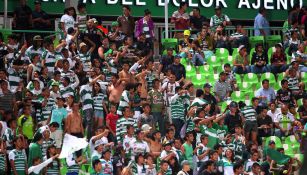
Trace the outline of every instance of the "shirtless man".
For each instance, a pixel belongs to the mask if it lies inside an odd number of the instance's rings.
[[[146,137],[145,139],[148,143],[151,151],[151,155],[155,158],[158,158],[160,155],[162,150],[161,137],[161,133],[158,131],[154,131],[152,134],[152,139]]]
[[[79,112],[80,107],[78,106],[81,105],[77,102],[75,102],[73,103],[72,112],[68,114],[65,125],[65,132],[69,134],[73,135],[79,138],[82,138],[84,133],[84,129],[82,123],[82,118]]]
[[[125,84],[132,83],[136,82],[135,81],[134,77],[131,72],[130,69],[129,64],[130,63],[127,62],[123,63],[123,67],[122,65],[123,70],[119,72],[119,78],[123,80],[121,81],[124,81]]]
[[[125,83],[118,78],[120,77],[116,74],[113,74],[111,78],[111,82],[108,87],[109,101],[111,103],[118,104],[120,100],[121,95],[125,87],[124,84]]]

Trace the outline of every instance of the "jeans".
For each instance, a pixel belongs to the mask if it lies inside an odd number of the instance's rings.
[[[153,117],[155,122],[154,122],[155,124],[158,123],[159,129],[160,132],[163,137],[165,134],[165,121],[162,113],[160,112],[152,112]]]
[[[181,129],[184,124],[184,120],[178,119],[174,119],[172,120],[176,130],[175,131],[175,136],[176,138],[180,138],[180,133]]]
[[[261,67],[254,65],[252,65],[251,68],[251,72],[257,74],[268,72],[270,72],[270,67],[266,65]]]
[[[93,109],[87,109],[85,110],[84,111],[84,123],[86,127],[85,127],[87,131],[87,139],[90,139],[92,136],[93,131],[92,130],[93,126],[92,128],[93,122]]]
[[[200,66],[204,65],[205,61],[204,63],[204,59],[199,53],[195,53],[192,58],[192,60],[191,60],[194,66]]]
[[[237,73],[238,74],[245,74],[250,72],[250,67],[249,66],[245,66],[245,70],[242,69],[244,68],[235,66],[233,68],[233,72]]]
[[[288,66],[289,65],[284,64],[286,65],[279,66],[273,65],[269,66],[271,67],[271,72],[275,74],[285,72],[287,70]]]

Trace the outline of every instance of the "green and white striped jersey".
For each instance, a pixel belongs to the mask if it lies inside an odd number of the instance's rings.
[[[51,97],[50,96],[47,100],[47,102],[46,106],[42,108],[42,121],[46,121],[51,114],[51,111],[56,108],[56,106],[55,99]]]
[[[247,106],[245,107],[244,107],[241,111],[243,115],[246,120],[246,121],[250,121],[255,122],[257,121],[256,114],[257,116],[256,110],[251,106]]]
[[[83,70],[86,72],[90,71],[91,67],[92,67],[91,60],[91,54],[88,52],[84,54],[82,53],[80,53],[78,54],[79,58],[83,65]]]
[[[0,173],[2,169],[4,171],[2,171],[3,173],[6,168],[6,154],[0,153]]]
[[[60,93],[63,98],[66,98],[70,96],[70,95],[73,96],[74,96],[76,87],[77,87],[79,83],[74,82],[76,83],[72,84],[67,85],[69,86],[64,87],[64,86],[62,83],[59,88],[60,88]]]
[[[94,110],[104,111],[103,110],[103,104],[105,97],[106,96],[102,93],[98,93],[97,95],[93,97],[94,105]]]
[[[47,148],[51,145],[55,145],[55,141],[54,140],[50,138],[49,140],[44,140],[41,146],[42,153],[42,157],[45,157],[47,153]]]
[[[57,160],[53,160],[52,162],[52,166],[47,166],[46,174],[49,175],[59,175],[60,173],[59,174],[60,170],[60,165],[58,161]],[[47,157],[43,158],[46,160],[47,160]]]
[[[10,88],[10,89],[12,92],[16,92],[17,89],[19,85],[19,83],[22,79],[20,78],[20,74],[13,68],[11,67],[7,69],[8,75],[9,73],[8,77]]]
[[[171,115],[172,119],[178,119],[185,120],[184,99],[180,96],[177,94],[176,94],[172,97],[171,98],[171,105],[170,103],[171,111]]]
[[[121,116],[122,114],[123,116],[122,112],[124,108],[125,107],[129,106],[130,99],[129,92],[130,91],[124,90],[121,96],[119,104],[117,111],[117,114]]]
[[[9,153],[12,149],[13,151],[13,142],[12,144],[14,136],[12,129],[11,131],[11,128],[6,128],[2,136],[3,141],[7,144],[6,145],[7,153]]]
[[[123,142],[124,136],[124,135],[127,131],[127,126],[130,125],[134,127],[136,130],[137,128],[137,121],[136,123],[135,119],[131,118],[127,118],[127,120],[125,117],[121,117],[121,118],[117,120],[116,125],[116,133],[117,141],[122,142]]]
[[[91,86],[88,84],[84,85],[82,85],[80,89],[80,99],[81,101],[83,106],[82,107],[83,110],[89,109],[93,109],[93,105],[92,92],[92,86]]]
[[[26,57],[31,60],[33,58],[34,54],[39,54],[40,56],[40,58],[45,50],[43,47],[38,48],[36,49],[32,46],[30,46],[25,52]]]
[[[76,162],[76,158],[75,154],[73,154],[69,155],[66,159],[67,167],[67,172],[70,173],[75,172],[79,173],[80,167]]]
[[[27,158],[25,152],[22,150],[17,150],[16,149],[12,150],[9,154],[9,160],[13,160],[14,161],[14,165],[18,175],[25,175],[25,169],[27,161]],[[13,171],[12,172],[13,174]]]
[[[48,71],[49,72],[53,73],[54,72],[54,68],[56,61],[55,54],[47,50],[45,50],[42,55],[42,60],[45,60],[45,66],[47,67]]]

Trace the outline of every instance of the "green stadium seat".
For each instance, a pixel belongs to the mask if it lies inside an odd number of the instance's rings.
[[[225,64],[228,63],[232,66],[233,65],[233,61],[235,58],[235,56],[228,56],[228,58],[222,62]]]
[[[187,65],[186,68],[186,78],[190,80],[192,79],[192,77],[196,75],[196,71],[195,67],[191,65]]]
[[[264,72],[261,76],[260,81],[261,82],[263,81],[261,80],[268,79],[270,83],[275,82],[276,82],[275,75],[271,73],[267,72],[265,74]]]
[[[287,144],[283,144],[283,148],[286,155],[293,155],[295,153],[294,150],[293,150],[291,145]]]
[[[188,65],[188,61],[187,58],[181,58],[180,61],[180,63],[186,67]]]
[[[277,75],[277,82],[279,82],[284,79],[285,73],[281,73]]]
[[[235,74],[235,76],[237,83],[238,84],[242,83],[242,78],[243,80],[242,76],[244,75],[239,74]]]
[[[8,36],[12,34],[12,31],[10,30],[1,30],[0,32],[2,33],[4,42],[8,43],[7,42],[7,40]]]
[[[266,36],[265,38],[268,48],[270,48],[274,46],[275,46],[276,43],[281,43],[282,41],[282,39],[280,35],[269,35],[271,36]]]
[[[264,44],[264,36],[253,36],[249,37],[250,48],[254,48],[256,44],[260,43]]]
[[[275,51],[275,47],[270,47],[268,50],[267,56],[268,54],[268,59],[270,60],[272,55]]]
[[[288,144],[290,147],[291,145],[291,147],[295,153],[298,153],[300,148],[300,144],[297,140],[294,135],[291,135],[285,138],[285,144]]]
[[[208,77],[209,81],[209,83],[211,83],[212,87],[216,82],[216,80],[217,82],[219,78],[219,74],[212,74],[212,75]],[[212,89],[212,88],[211,87],[211,89]]]
[[[216,72],[214,72],[218,74],[224,71],[224,64],[221,65],[217,67],[216,68]]]
[[[301,78],[302,82],[303,82],[307,83],[307,73],[305,72],[301,72]]]
[[[167,49],[165,49],[162,54],[163,55],[167,55]],[[175,56],[177,54],[175,50],[173,50],[173,56]]]
[[[215,54],[216,57],[220,57],[218,58],[222,61],[227,60],[229,55],[229,51],[225,48],[217,48]]]
[[[245,99],[245,93],[242,91],[234,91],[233,93],[232,91],[231,98],[232,100],[237,102],[240,101],[244,101]]]
[[[202,88],[206,81],[206,76],[205,76],[201,74],[196,74],[196,75],[192,77],[192,82],[196,88]]]
[[[175,48],[173,49],[177,50],[178,43],[178,39],[176,38],[166,38],[162,39],[162,45],[164,49],[166,49],[170,47]]]
[[[246,92],[251,90],[253,84],[252,83],[243,81],[243,82],[238,84],[239,86],[239,90],[242,91]]]
[[[258,78],[257,74],[252,73],[248,73],[244,75],[243,80],[244,81],[251,83],[258,83],[259,81],[258,82]]]
[[[238,48],[233,48],[232,57],[235,58],[237,54],[238,56],[239,52],[238,54]]]
[[[213,67],[209,65],[205,65],[203,66],[199,66],[199,72],[202,74],[213,74]]]
[[[303,99],[298,99],[297,102],[298,107],[299,106],[303,105]]]
[[[283,146],[280,138],[276,136],[269,136],[271,137],[266,137],[265,140],[265,145],[263,146],[267,147],[268,146],[270,141],[274,141],[275,143],[276,148],[282,148]]]
[[[213,67],[214,68],[215,68],[221,65],[221,61],[219,57],[213,56],[212,55],[209,59],[208,57],[207,64]]]

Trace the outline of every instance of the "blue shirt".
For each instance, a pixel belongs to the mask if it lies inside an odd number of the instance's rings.
[[[276,99],[275,92],[272,88],[267,89],[261,88],[260,89],[256,91],[256,95],[254,96],[258,97],[260,96],[264,96],[267,98],[265,99],[260,99],[259,103],[262,105],[266,105],[265,106],[272,101]]]
[[[68,114],[66,109],[62,107],[63,108],[57,108],[53,110],[52,109],[51,119],[50,123],[55,122],[56,122],[60,125],[59,126],[58,130],[62,130],[62,124],[63,118],[64,120],[67,116],[67,114]]]
[[[269,23],[265,17],[261,14],[259,13],[255,18],[254,24],[255,36],[260,36],[262,35],[260,31],[260,29],[263,29],[265,33],[266,37],[268,35],[270,35]]]

